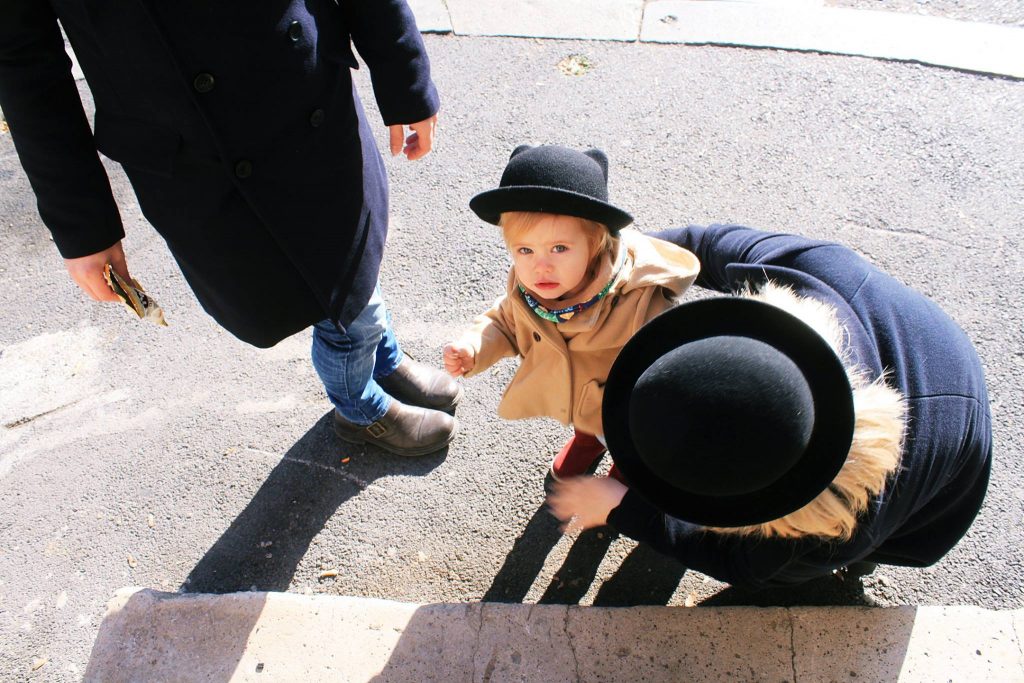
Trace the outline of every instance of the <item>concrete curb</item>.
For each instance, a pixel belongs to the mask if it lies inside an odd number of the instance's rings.
[[[835,680],[902,681],[1024,681],[1024,660],[1021,653],[1024,610],[994,611],[971,607],[864,608],[644,607],[614,608],[486,603],[421,605],[362,598],[250,592],[220,595],[162,593],[140,588],[124,588],[110,601],[84,680],[109,682],[149,680],[200,681],[656,681],[816,681]]]
[[[630,41],[765,48],[856,56],[910,62],[1020,79],[1024,78],[1024,28],[896,12],[827,7],[811,0],[781,2],[770,0],[534,0],[513,3],[507,0],[409,0],[422,31],[471,36],[506,36],[547,38]]]
[[[642,41],[695,44],[733,45],[838,54],[914,62],[975,72],[1024,78],[1024,29],[955,20],[938,17],[834,7],[783,7],[721,2],[697,2],[681,0],[658,0],[648,5],[640,35]]]

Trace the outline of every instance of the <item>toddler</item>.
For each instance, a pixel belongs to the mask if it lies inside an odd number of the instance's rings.
[[[513,151],[497,188],[474,196],[469,206],[483,220],[500,226],[513,261],[505,294],[486,312],[479,316],[460,338],[444,347],[444,367],[452,376],[474,376],[505,356],[520,355],[520,365],[499,406],[499,416],[508,419],[548,416],[574,427],[574,435],[556,456],[550,470],[556,480],[586,473],[604,452],[601,412],[604,385],[610,368],[623,344],[647,321],[673,305],[675,299],[692,284],[700,269],[693,252],[632,230],[622,231],[633,220],[629,214],[607,202],[608,157],[596,148],[581,153],[561,146],[520,146]]]

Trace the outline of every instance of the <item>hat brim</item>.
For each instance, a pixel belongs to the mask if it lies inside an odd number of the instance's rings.
[[[574,216],[595,221],[606,225],[613,234],[634,221],[630,214],[612,205],[589,196],[561,189],[544,186],[511,186],[493,189],[474,196],[470,201],[470,208],[484,221],[498,225],[501,213],[512,211],[540,212]]]
[[[703,526],[732,527],[758,524],[778,519],[803,507],[829,486],[844,464],[852,441],[854,414],[851,387],[841,360],[818,333],[794,316],[774,306],[759,301],[735,297],[722,297],[683,304],[663,313],[641,328],[622,349],[608,375],[601,412],[609,453],[631,487],[668,515]],[[777,349],[797,365],[810,389],[814,404],[815,418],[810,440],[801,459],[780,478],[759,490],[739,495],[719,496],[701,495],[680,490],[658,477],[644,462],[635,448],[629,421],[630,396],[637,381],[647,368],[663,355],[684,344],[717,336],[741,336],[763,342]]]

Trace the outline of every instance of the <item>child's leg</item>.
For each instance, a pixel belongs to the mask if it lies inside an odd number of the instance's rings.
[[[571,439],[566,443],[555,457],[551,467],[551,475],[556,481],[571,477],[585,474],[605,451],[606,447],[598,437],[577,430]]]

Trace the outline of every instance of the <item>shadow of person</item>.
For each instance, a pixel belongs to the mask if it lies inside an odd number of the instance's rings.
[[[606,526],[584,530],[574,543],[538,602],[543,604],[576,605],[587,593],[597,574],[597,569],[612,543],[619,535]]]
[[[594,604],[608,606],[649,605],[667,605],[687,568],[645,546],[638,546],[630,554],[611,578],[599,589]],[[516,540],[481,602],[518,603],[523,601],[543,567],[550,552],[562,536],[558,520],[551,515],[546,505],[542,505],[531,518],[523,532]],[[576,540],[540,598],[537,604],[577,604],[586,595],[611,544],[619,535],[609,527],[601,527],[582,532]]]
[[[835,574],[814,579],[798,585],[781,587],[754,589],[737,586],[728,586],[716,594],[700,602],[700,606],[745,606],[768,607],[819,606],[876,606],[875,602],[864,592],[864,587],[860,578],[847,575],[841,571]]]
[[[565,559],[539,600],[538,604],[577,604],[587,592],[596,575],[597,570],[611,543],[618,536],[610,528],[604,527],[582,532],[573,544]]]
[[[517,537],[490,586],[482,598],[482,602],[515,603],[522,602],[542,568],[550,551],[562,536],[558,520],[552,516],[545,505],[541,505],[531,518],[522,533]]]
[[[321,419],[286,452],[248,504],[195,566],[183,582],[181,591],[193,593],[227,593],[239,591],[286,591],[299,563],[308,550],[310,544],[339,506],[358,494],[377,478],[397,470],[408,475],[426,474],[444,460],[447,450],[419,458],[402,458],[371,447],[348,446],[337,440],[332,429],[332,412]],[[353,456],[348,464],[340,465],[342,454]]]
[[[593,601],[594,606],[608,606],[666,605],[677,589],[687,568],[676,560],[663,554],[644,544],[639,544],[623,561],[616,572],[602,584]]]

